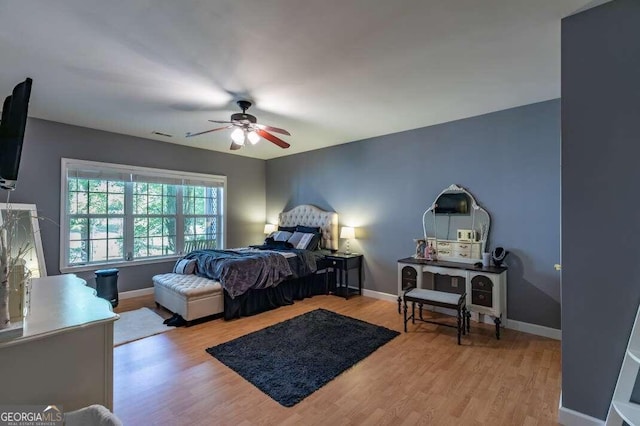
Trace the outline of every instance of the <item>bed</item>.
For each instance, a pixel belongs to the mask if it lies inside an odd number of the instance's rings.
[[[304,298],[327,293],[327,275],[318,271],[324,270],[323,257],[320,251],[303,249],[300,241],[295,248],[281,239],[285,237],[294,242],[294,235],[302,234],[301,240],[307,238],[313,228],[319,229],[316,248],[335,251],[338,247],[338,215],[334,212],[328,212],[311,205],[300,205],[279,215],[279,231],[262,245],[230,250],[196,250],[185,255],[182,261],[185,265],[195,263],[193,276],[181,274],[164,274],[154,277],[156,302],[178,313],[185,312],[187,321],[193,321],[194,311],[198,317],[223,312],[226,320],[255,314],[289,304]],[[198,281],[198,299],[193,301],[198,303],[198,309],[188,309],[193,304],[189,295],[174,283],[179,282],[189,287],[191,281]],[[209,285],[202,285],[203,278]],[[208,290],[210,294],[201,294]]]
[[[301,277],[290,278],[281,282],[276,286],[265,289],[251,289],[241,296],[233,298],[225,291],[224,297],[224,313],[225,319],[251,315],[282,306],[291,304],[296,300],[327,293],[326,274],[318,272],[325,269],[321,258],[317,263],[316,273],[311,273]],[[325,250],[337,251],[338,247],[338,213],[326,211],[312,205],[300,205],[279,214],[278,228],[290,228],[298,226],[319,227],[322,235],[320,247]]]

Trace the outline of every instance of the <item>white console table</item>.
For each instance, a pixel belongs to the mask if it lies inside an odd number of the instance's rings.
[[[113,410],[113,325],[118,315],[113,313],[109,302],[96,296],[94,290],[86,286],[84,281],[73,275],[61,275],[33,279],[29,314],[25,320],[23,336],[0,342],[0,375],[2,383],[0,387],[0,403],[5,404],[46,404],[61,405],[66,412],[94,404],[100,404]]]
[[[404,291],[411,287],[429,289],[434,290],[435,274],[461,277],[465,279],[466,303],[467,309],[479,313],[480,320],[485,313],[493,318],[496,329],[496,337],[500,339],[500,327],[507,316],[507,269],[503,267],[477,267],[472,264],[466,263],[443,261],[430,261],[423,259],[410,257],[398,260],[398,301],[399,313]],[[425,282],[424,275],[425,271],[433,274],[429,282]]]

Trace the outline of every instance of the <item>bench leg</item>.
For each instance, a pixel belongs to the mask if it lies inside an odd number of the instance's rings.
[[[466,321],[466,306],[463,306],[462,309],[462,335],[466,335],[466,326],[467,328]]]
[[[407,302],[408,301],[404,300],[404,331],[406,334],[407,330],[407,321],[408,323],[407,314],[408,309],[407,305]]]
[[[457,335],[458,345],[462,344],[461,343],[462,320],[462,312],[460,307],[458,307],[457,312]]]
[[[501,319],[498,317],[494,319],[494,320],[496,332],[496,336],[497,340],[500,340],[500,333]]]
[[[466,312],[466,314],[467,332],[470,333],[470,323],[471,313],[468,309]]]
[[[423,304],[419,304],[418,307],[419,305],[419,316],[420,320],[424,321],[423,316]]]
[[[415,302],[412,301],[412,314],[411,318],[412,320],[412,324],[415,324]]]

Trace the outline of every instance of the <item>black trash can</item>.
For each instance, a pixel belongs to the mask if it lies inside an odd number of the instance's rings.
[[[117,283],[119,270],[114,268],[112,269],[95,270],[96,280],[96,286],[97,296],[107,300],[112,304],[112,308],[118,306],[118,290]]]

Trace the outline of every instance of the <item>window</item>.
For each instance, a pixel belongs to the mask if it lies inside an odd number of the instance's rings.
[[[91,269],[103,264],[120,265],[162,260],[183,253],[185,242],[206,240],[209,247],[224,248],[224,204],[226,177],[67,159],[62,159],[61,216],[61,271]]]

